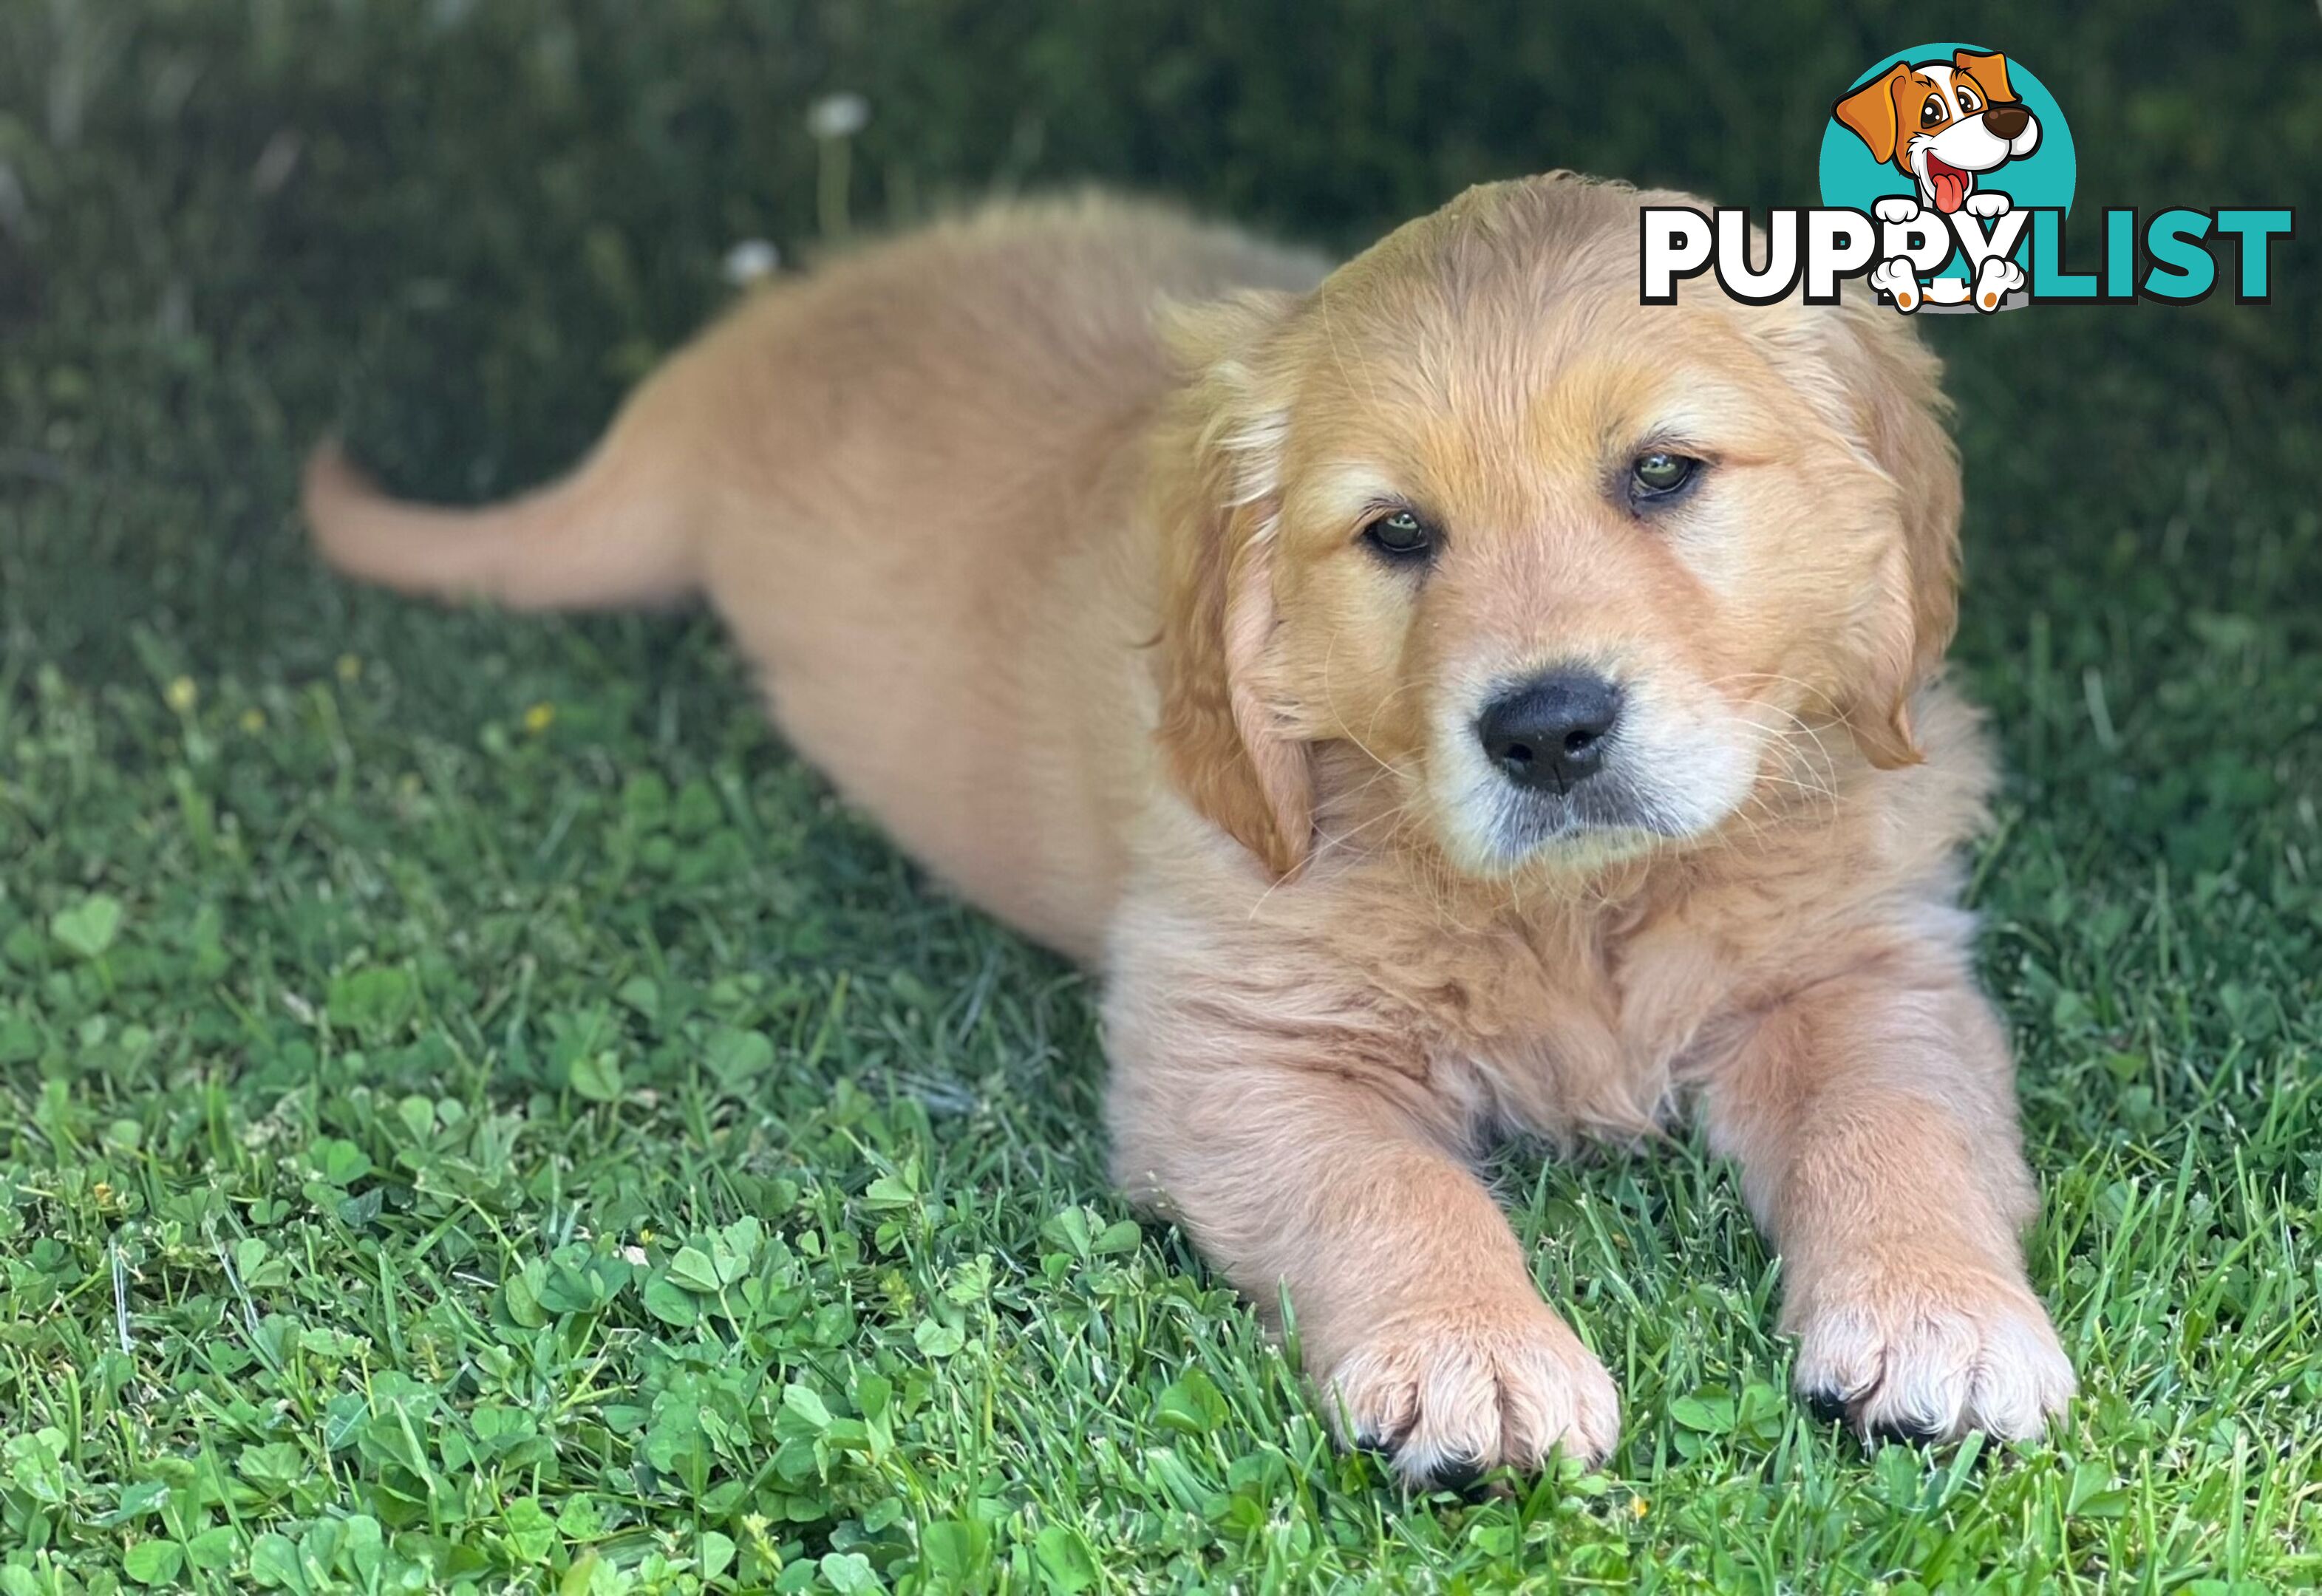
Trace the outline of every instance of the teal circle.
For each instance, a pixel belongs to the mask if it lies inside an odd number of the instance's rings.
[[[2014,160],[1978,181],[1978,188],[2005,191],[2016,208],[2053,207],[2068,212],[2075,192],[2077,173],[2074,143],[2060,105],[2040,79],[2011,57],[2006,61],[2009,85],[2040,123],[2041,141],[2031,156]],[[1822,204],[1869,212],[1878,198],[1916,196],[1914,182],[1891,164],[1878,162],[1861,140],[1831,115],[1825,115],[1819,162]],[[1847,88],[1850,93],[1899,62],[1938,60],[1948,65],[1956,50],[1992,53],[1985,45],[1954,41],[1925,43],[1890,54],[1867,68]],[[1964,257],[1957,249],[1935,275],[1964,278],[1968,273]],[[2020,263],[2028,263],[2029,229],[2014,257]],[[1833,106],[1844,95],[1833,96]]]

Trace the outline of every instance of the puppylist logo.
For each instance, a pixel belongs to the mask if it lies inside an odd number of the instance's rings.
[[[2142,218],[2133,207],[2103,210],[2101,269],[2071,269],[2064,260],[2064,220],[2074,200],[2077,173],[2071,133],[2052,93],[2023,65],[1978,45],[1952,42],[1918,45],[1877,62],[1834,101],[1819,151],[1822,207],[1771,210],[1754,250],[1746,210],[1648,207],[1641,216],[1641,298],[1647,305],[1674,304],[1677,282],[1707,273],[1736,301],[1769,305],[1803,287],[1809,304],[1835,303],[1842,279],[1861,276],[1894,309],[1990,312],[2032,303],[2193,304],[2230,280],[2237,304],[2264,304],[2272,298],[2273,244],[2294,234],[2290,207],[2168,208]]]

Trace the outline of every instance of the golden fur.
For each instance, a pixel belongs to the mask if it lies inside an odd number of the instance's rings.
[[[1677,307],[1637,303],[1638,206],[1689,200],[1559,175],[1475,189],[1340,268],[1111,201],[1006,206],[882,245],[755,296],[644,384],[574,476],[511,506],[456,512],[389,502],[325,450],[310,472],[306,506],[322,549],[348,571],[407,589],[535,607],[708,597],[757,666],[786,735],[915,853],[992,913],[1103,972],[1114,1163],[1129,1191],[1177,1220],[1268,1314],[1287,1291],[1310,1371],[1344,1435],[1389,1446],[1414,1479],[1614,1445],[1617,1400],[1604,1367],[1547,1304],[1471,1159],[1502,1131],[1639,1138],[1693,1102],[1781,1254],[1800,1389],[1871,1432],[2034,1434],[2072,1392],[2072,1374],[2025,1276],[2017,1238],[2036,1201],[2018,1146],[2007,1038],[1973,980],[1953,853],[1981,816],[1991,771],[1970,712],[1936,678],[1952,627],[1959,489],[1933,361],[1900,319],[1869,306],[1741,307],[1696,285]],[[1558,832],[1503,791],[1473,747],[1475,704],[1495,682],[1569,659],[1619,676],[1640,822]],[[1673,437],[1710,463],[1690,500],[1649,519],[1606,493],[1634,451]],[[1423,506],[1444,540],[1426,574],[1387,569],[1358,534],[1382,501]]]

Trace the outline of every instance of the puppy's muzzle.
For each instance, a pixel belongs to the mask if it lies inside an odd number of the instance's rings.
[[[1986,128],[2000,140],[2011,141],[2024,132],[2031,119],[2031,114],[2024,105],[2017,104],[1997,104],[1987,106],[1980,117]]]
[[[1491,763],[1518,787],[1563,794],[1600,770],[1620,713],[1620,690],[1612,681],[1592,672],[1567,670],[1538,676],[1501,695],[1486,706],[1477,723],[1477,735]]]

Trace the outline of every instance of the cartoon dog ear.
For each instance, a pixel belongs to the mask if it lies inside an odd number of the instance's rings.
[[[1877,160],[1883,165],[1894,160],[1898,140],[1897,116],[1893,89],[1894,83],[1909,69],[1899,62],[1879,78],[1849,93],[1835,104],[1833,117],[1861,139]]]
[[[1267,676],[1275,617],[1272,567],[1280,498],[1280,456],[1287,419],[1287,404],[1264,378],[1265,344],[1299,303],[1294,295],[1252,292],[1212,305],[1171,312],[1162,329],[1173,353],[1191,375],[1156,435],[1150,503],[1166,547],[1158,643],[1161,709],[1157,734],[1171,778],[1195,807],[1258,856],[1277,878],[1301,867],[1311,847],[1313,798],[1310,752],[1269,697]]]
[[[2010,86],[2006,56],[1997,52],[1980,52],[1961,50],[1955,51],[1953,60],[1954,71],[1969,78],[1981,91],[1987,103],[2016,102],[2018,97]]]

